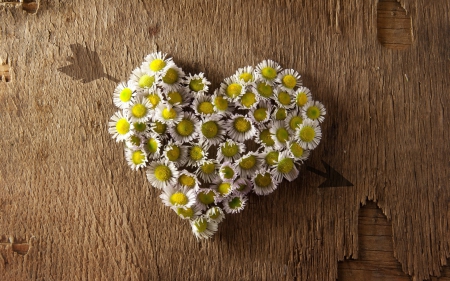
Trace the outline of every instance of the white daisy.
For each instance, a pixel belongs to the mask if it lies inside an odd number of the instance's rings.
[[[292,69],[285,69],[279,73],[277,78],[276,81],[284,91],[292,92],[296,87],[300,87],[302,83],[300,74],[296,71]]]
[[[256,132],[255,141],[259,144],[264,148],[273,148],[275,144],[274,137],[267,126],[260,126],[260,127]]]
[[[218,173],[217,175],[218,166],[218,162],[212,159],[208,159],[206,160],[201,161],[196,171],[196,173],[201,180],[205,183],[211,183],[218,179]]]
[[[303,87],[300,87],[295,91],[294,96],[296,105],[300,107],[303,107],[307,102],[312,100],[312,98],[310,90],[308,88],[301,86]]]
[[[311,150],[315,149],[320,142],[320,141],[322,134],[321,129],[319,125],[319,122],[316,120],[305,119],[301,125],[296,129],[295,137],[299,144],[305,149]]]
[[[269,101],[264,100],[259,102],[255,109],[250,110],[249,114],[248,114],[253,121],[258,124],[262,124],[266,122],[270,119],[272,107]]]
[[[301,145],[297,142],[293,141],[291,141],[287,143],[287,147],[290,155],[297,163],[303,163],[309,157],[310,151],[308,150],[303,149]]]
[[[230,195],[233,191],[234,186],[232,182],[222,180],[218,178],[218,179],[215,180],[213,186],[212,184],[211,188],[216,191],[217,195],[215,198],[215,203],[219,203],[219,202],[223,201],[223,199]]]
[[[226,128],[227,128],[228,135],[232,139],[238,142],[242,142],[249,139],[253,138],[255,134],[256,130],[251,119],[242,115],[238,114],[234,114],[236,115],[231,115],[229,120],[228,120]]]
[[[180,88],[185,76],[185,75],[181,68],[172,63],[169,63],[165,71],[161,74],[162,80],[161,85],[163,88],[165,93],[171,92],[172,91],[176,91]]]
[[[222,180],[231,182],[238,176],[238,172],[235,166],[229,162],[225,162],[220,166],[219,171],[219,175]]]
[[[281,68],[279,64],[271,60],[264,60],[256,66],[255,71],[256,76],[257,75],[258,79],[260,79],[269,85],[274,85],[279,72],[281,71]]]
[[[166,59],[167,54],[166,54],[159,52],[155,52],[148,55],[144,58],[144,60],[143,64],[141,68],[145,71],[146,71],[150,74],[153,75],[165,72],[167,67],[173,63],[172,58],[170,58]]]
[[[244,86],[246,86],[252,83],[256,80],[256,75],[255,75],[253,66],[245,66],[247,67],[240,68],[236,71],[235,75],[234,75],[237,80],[241,82]]]
[[[288,151],[284,151],[279,153],[279,155],[278,160],[276,164],[275,169],[271,170],[274,177],[277,182],[281,182],[282,179],[285,178],[290,182],[296,179],[299,173],[298,169],[296,167],[294,159],[290,156]]]
[[[293,108],[295,105],[295,100],[293,96],[290,92],[280,89],[276,89],[275,92],[274,99],[277,104],[280,108],[287,108],[285,109]]]
[[[224,210],[228,213],[233,214],[241,212],[244,208],[246,204],[247,200],[247,197],[240,195],[232,195],[223,200],[222,202]]]
[[[155,87],[159,80],[157,76],[153,75],[149,75],[147,71],[143,70],[140,66],[132,71],[132,73],[130,77],[130,81],[137,87],[141,89],[146,89]]]
[[[200,116],[207,116],[211,115],[215,113],[214,108],[214,106],[212,102],[211,96],[203,95],[199,95],[194,98],[193,104],[192,102],[192,107],[197,115]]]
[[[222,142],[223,142],[224,138],[225,128],[225,122],[221,120],[221,116],[217,115],[211,115],[213,116],[208,116],[204,118],[196,124],[197,130],[199,133],[200,142],[204,142],[206,146],[217,145]]]
[[[251,180],[253,184],[253,188],[254,192],[258,195],[267,195],[271,193],[276,189],[279,182],[275,180],[274,176],[273,176],[269,170],[265,169],[261,169],[255,173]]]
[[[133,125],[134,133],[141,136],[147,136],[152,130],[150,124],[152,123],[142,122],[134,122]]]
[[[177,123],[178,123],[182,120],[183,116],[181,108],[173,106],[169,104],[165,103],[161,103],[157,108],[155,114],[155,119],[170,126],[172,126]]]
[[[151,133],[153,133],[157,135],[162,140],[168,138],[168,125],[157,120],[156,121],[148,123],[151,129]]]
[[[234,181],[233,186],[234,184],[234,193],[244,195],[248,194],[252,189],[253,187],[253,185],[251,181],[245,178],[238,178],[238,179]]]
[[[244,143],[239,143],[234,141],[230,139],[227,139],[226,141],[220,144],[217,150],[217,160],[221,162],[222,162],[222,160],[226,161],[230,161],[230,162],[240,158],[242,154],[243,153],[244,153],[246,148]]]
[[[117,111],[111,118],[109,123],[108,121],[108,129],[109,133],[113,135],[112,138],[117,140],[116,141],[118,142],[126,140],[133,132],[133,124],[132,124],[130,119],[123,114],[122,111]]]
[[[285,120],[288,114],[286,108],[278,107],[280,108],[277,108],[273,111],[272,116],[273,120],[281,121]]]
[[[176,184],[179,173],[174,164],[166,160],[158,160],[150,163],[146,173],[147,178],[152,186],[159,189],[163,189],[168,186],[173,186]]]
[[[168,92],[165,95],[167,102],[173,106],[182,107],[188,106],[193,98],[191,94],[186,91],[185,88],[180,88],[180,89]]]
[[[302,115],[304,119],[308,118],[312,120],[318,120],[319,122],[320,123],[324,121],[326,113],[326,110],[322,103],[318,101],[308,101],[302,108]]]
[[[246,154],[236,161],[236,167],[240,173],[241,177],[248,177],[261,168],[262,162],[261,156],[257,153],[251,151]]]
[[[197,177],[194,173],[190,173],[190,172],[186,170],[182,170],[179,174],[178,180],[178,184],[183,187],[189,188],[190,189],[199,190],[199,181]]]
[[[181,118],[179,122],[175,123],[174,126],[169,127],[170,134],[175,141],[183,143],[188,143],[195,139],[198,135],[198,133],[195,126],[199,121],[197,117],[190,113],[184,113],[180,114]]]
[[[257,80],[256,82],[256,86],[253,88],[252,89],[256,95],[257,94],[260,98],[261,99],[268,99],[273,98],[274,94],[274,88],[272,85],[268,84],[265,83],[267,82]]]
[[[150,107],[153,111],[156,110],[157,107],[164,102],[164,99],[161,90],[158,88],[153,88],[149,89],[146,89],[139,91],[140,92],[136,95],[139,97],[143,97],[148,100],[149,104],[150,102]]]
[[[166,186],[163,188],[163,192],[160,197],[165,205],[172,208],[188,208],[192,206],[196,203],[196,195],[195,191],[184,187],[179,188],[172,186]]]
[[[202,213],[202,211],[199,205],[196,204],[188,208],[184,208],[176,207],[172,209],[177,213],[177,214],[180,218],[185,219],[193,220],[199,217]]]
[[[193,232],[197,239],[207,239],[211,238],[218,229],[218,223],[214,221],[210,220],[203,216],[201,216],[191,221],[191,227]]]
[[[195,95],[201,94],[205,94],[208,92],[210,83],[204,76],[205,75],[201,72],[198,74],[193,75],[189,74],[189,76],[185,78],[186,89],[190,91],[192,95],[197,96]]]
[[[197,202],[200,208],[202,209],[206,209],[207,207],[215,202],[215,199],[218,195],[216,191],[212,189],[200,188],[202,189],[197,190]]]
[[[159,135],[154,134],[150,134],[143,144],[144,146],[145,151],[146,149],[148,159],[157,159],[159,158],[161,154],[160,155],[162,145],[161,141],[158,136]]]
[[[225,78],[224,82],[221,83],[220,89],[220,93],[226,97],[229,101],[235,101],[239,99],[239,97],[245,93],[245,86],[238,80],[233,76],[231,77]]]
[[[213,104],[214,108],[213,108],[215,113],[223,114],[228,112],[232,112],[233,110],[233,106],[231,102],[223,95],[216,89],[211,97],[211,103]]]
[[[147,155],[145,151],[143,149],[139,149],[135,150],[135,149],[126,148],[125,151],[125,157],[129,166],[134,170],[138,170],[138,169],[146,166],[147,159]]]
[[[271,149],[266,149],[262,154],[261,152],[261,156],[264,160],[263,162],[268,168],[272,168],[275,167],[278,161],[279,153],[281,153],[277,150]]]
[[[143,135],[134,133],[130,135],[125,141],[127,147],[135,150],[143,148],[145,140],[145,138]]]
[[[242,109],[246,110],[255,108],[258,104],[260,99],[260,96],[254,88],[247,90],[236,102],[241,110]]]
[[[134,99],[133,99],[131,103],[129,108],[125,109],[124,112],[130,119],[133,122],[144,122],[148,121],[151,117],[151,105],[148,101],[148,100],[142,97],[138,97]]]
[[[270,132],[273,137],[274,143],[275,141],[274,148],[277,149],[284,149],[286,146],[287,141],[291,140],[291,136],[288,130],[284,121],[276,121],[272,123],[270,127]]]
[[[196,143],[198,144],[193,144],[192,146],[188,146],[188,151],[187,158],[188,160],[187,165],[193,167],[198,167],[201,163],[203,161],[207,159],[208,153],[207,148],[204,144],[200,143]]]
[[[216,223],[220,223],[225,217],[225,215],[223,211],[220,207],[216,206],[210,208],[206,211],[205,216],[208,220],[215,221]]]
[[[286,124],[287,124],[287,128],[291,134],[295,134],[296,129],[303,123],[303,118],[301,115],[301,113],[298,108],[294,108],[296,109],[291,110],[287,116],[285,120]]]
[[[127,108],[130,106],[132,99],[136,94],[136,88],[134,83],[128,82],[120,82],[114,91],[113,97],[113,101],[114,103],[117,107],[122,109]]]
[[[169,141],[166,145],[163,152],[163,156],[168,160],[174,163],[176,167],[180,167],[182,166],[186,163],[187,159],[187,147],[178,142],[173,142],[173,140],[169,140]]]

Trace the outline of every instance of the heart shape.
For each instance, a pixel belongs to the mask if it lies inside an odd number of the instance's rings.
[[[320,123],[324,121],[325,108],[320,102],[314,101],[308,88],[302,86],[300,75],[293,69],[282,69],[279,64],[271,60],[264,60],[255,67],[249,66],[238,69],[236,73],[222,82],[220,88],[215,90],[213,95],[208,94],[210,83],[203,73],[186,75],[166,54],[159,52],[147,55],[140,67],[133,70],[129,80],[118,85],[113,94],[113,102],[120,109],[110,118],[109,131],[117,142],[125,142],[125,156],[130,167],[135,170],[147,167],[146,176],[153,187],[163,190],[160,196],[164,204],[176,212],[180,218],[189,220],[193,232],[197,238],[204,239],[212,237],[226,213],[238,213],[245,207],[248,194],[267,195],[273,192],[283,180],[293,181],[299,174],[297,167],[303,163],[320,142],[321,132]],[[255,143],[258,149],[251,150]]]

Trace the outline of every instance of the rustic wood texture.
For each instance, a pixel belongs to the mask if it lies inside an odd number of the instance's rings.
[[[367,199],[375,200],[392,223],[393,252],[404,272],[414,280],[422,280],[439,275],[450,254],[449,128],[450,2],[446,0],[424,1],[403,0],[399,3],[411,18],[412,42],[404,51],[385,48],[378,40],[377,1],[292,1],[286,0],[258,1],[136,1],[108,0],[88,1],[40,0],[36,14],[29,13],[20,5],[0,5],[0,59],[8,58],[10,82],[0,81],[0,163],[0,277],[9,280],[336,280],[338,260],[358,256],[358,206]],[[158,191],[150,187],[143,172],[132,172],[125,163],[121,146],[113,141],[107,131],[107,120],[116,111],[111,101],[116,79],[125,80],[145,55],[157,50],[169,53],[187,73],[205,72],[215,87],[238,68],[270,58],[301,73],[304,83],[327,108],[327,118],[323,127],[323,140],[306,164],[322,170],[321,159],[343,174],[355,186],[323,189],[316,188],[324,179],[302,168],[300,178],[291,184],[284,184],[268,197],[250,196],[249,205],[243,213],[226,217],[214,239],[199,244],[191,233],[190,227],[161,204]],[[74,79],[57,69],[76,61],[71,46],[78,44],[98,55],[101,69],[92,69],[89,75],[103,75],[93,81]],[[83,63],[93,65],[95,56],[87,56]],[[74,77],[83,77],[83,66]]]

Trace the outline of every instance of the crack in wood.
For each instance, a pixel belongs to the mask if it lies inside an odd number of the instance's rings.
[[[384,47],[392,49],[401,50],[407,49],[412,43],[412,36],[413,32],[412,27],[412,21],[411,17],[398,1],[394,0],[379,0],[377,8],[377,22],[378,40]]]

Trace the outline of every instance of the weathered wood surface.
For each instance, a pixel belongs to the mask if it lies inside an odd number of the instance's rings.
[[[416,281],[439,275],[450,254],[449,130],[450,2],[445,0],[427,1],[403,0],[401,4],[411,18],[412,41],[410,46],[400,51],[379,43],[377,1],[141,1],[59,1],[41,0],[36,14],[29,13],[19,5],[0,5],[0,58],[8,63],[9,81],[0,80],[0,160],[2,164],[0,170],[0,275],[5,280],[332,280],[337,278],[338,261],[348,257],[358,258],[358,208],[367,198],[375,200],[392,223],[393,251],[403,270]],[[268,197],[251,196],[248,208],[241,214],[228,216],[214,239],[200,244],[190,233],[190,228],[160,203],[158,192],[150,187],[142,172],[132,172],[125,163],[120,146],[107,134],[107,120],[115,112],[111,96],[116,84],[107,75],[124,81],[145,55],[157,49],[167,52],[189,73],[205,72],[215,87],[239,67],[270,58],[298,70],[315,97],[326,105],[328,113],[323,129],[324,139],[307,164],[319,168],[323,159],[353,183],[354,187],[317,189],[323,179],[303,168],[301,177],[292,184],[286,184]],[[77,80],[57,70],[69,64],[67,57],[74,56],[70,45],[80,44],[98,55],[100,62],[90,75],[104,77],[90,82]],[[89,65],[95,62],[88,55],[79,61]]]

